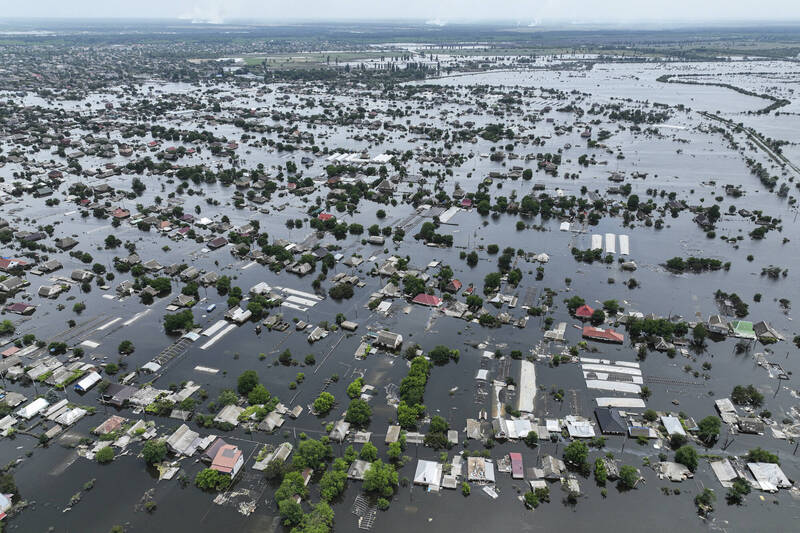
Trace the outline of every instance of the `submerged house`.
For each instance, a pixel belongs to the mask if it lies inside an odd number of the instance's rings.
[[[587,339],[605,342],[616,343],[620,344],[624,342],[624,335],[616,332],[612,328],[601,329],[590,326],[585,326],[583,329],[582,336]]]
[[[763,320],[753,325],[753,330],[758,339],[764,342],[776,342],[783,339],[783,336],[769,324]]]
[[[393,350],[398,348],[402,345],[403,341],[402,335],[384,330],[382,330],[377,333],[375,344]]]
[[[236,446],[228,444],[223,444],[216,453],[210,468],[232,477],[236,476],[244,463],[243,454]]]

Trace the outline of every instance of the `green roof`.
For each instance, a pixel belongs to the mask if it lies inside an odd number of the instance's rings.
[[[748,321],[738,320],[729,322],[729,326],[731,329],[734,336],[755,339],[756,337],[753,327],[753,323]]]

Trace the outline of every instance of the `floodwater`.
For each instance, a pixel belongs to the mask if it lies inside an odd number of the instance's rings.
[[[579,168],[576,158],[586,151],[578,128],[539,147],[518,147],[519,153],[553,152],[567,144],[559,173],[581,173],[576,181],[537,173],[533,181],[496,180],[489,190],[494,197],[531,194],[534,182],[543,183],[548,193],[580,194],[581,186],[604,192],[609,172],[649,172],[646,180],[627,180],[643,200],[649,187],[672,192],[692,205],[724,195],[724,184],[742,185],[746,195],[722,202],[780,217],[782,229],[757,242],[746,236],[754,225],[738,215],[724,215],[714,239],[707,238],[685,211],[658,230],[638,223],[624,228],[620,218],[606,218],[583,234],[558,231],[559,220],[530,220],[544,229],[515,231],[516,216],[481,217],[474,211],[462,211],[440,230],[454,234],[453,249],[427,248],[412,238],[422,218],[400,244],[377,248],[351,236],[339,242],[327,235],[321,242],[342,246],[341,254],[376,258],[352,270],[339,263],[331,273],[353,272],[367,284],[349,301],[327,299],[305,312],[282,308],[284,318],[319,323],[341,313],[360,324],[357,334],[334,333],[312,345],[294,329],[256,334],[251,323],[241,326],[204,351],[205,337],[167,366],[153,386],[163,388],[190,380],[203,386],[212,401],[245,370],[255,369],[264,385],[287,405],[309,405],[334,373],[340,378],[326,389],[339,400],[331,415],[320,419],[304,414],[271,435],[237,429],[221,436],[245,451],[247,473],[232,487],[257,503],[254,513],[244,517],[230,501],[220,506],[190,483],[203,466],[191,458],[180,462],[189,485],[160,480],[144,466],[136,443],[110,465],[101,466],[80,457],[67,444],[88,433],[114,411],[100,406],[93,391],[82,397],[69,388],[64,394],[70,401],[99,408],[42,449],[26,435],[0,441],[2,464],[21,459],[14,472],[21,493],[33,506],[9,522],[11,531],[105,533],[115,524],[126,524],[126,531],[281,531],[271,487],[249,468],[262,443],[298,442],[301,432],[315,439],[347,406],[346,386],[359,374],[377,389],[369,431],[382,454],[384,432],[396,413],[386,404],[385,386],[399,383],[408,369],[404,358],[382,354],[357,361],[353,355],[363,334],[380,327],[403,334],[406,346],[418,342],[426,351],[441,343],[460,350],[460,362],[434,368],[426,389],[425,404],[459,430],[489,402],[475,403],[476,377],[483,349],[530,352],[542,339],[542,321],[533,317],[524,330],[506,326],[491,330],[425,309],[396,304],[387,318],[365,308],[368,297],[386,283],[368,272],[390,255],[410,256],[412,266],[423,268],[434,259],[452,267],[457,278],[480,289],[485,275],[496,270],[496,257],[481,251],[478,266],[469,268],[458,253],[492,243],[550,255],[542,281],[535,281],[536,264],[518,260],[524,278],[513,294],[541,296],[544,288],[556,289],[554,322],[567,321],[567,345],[581,340],[562,300],[579,294],[591,305],[614,298],[627,309],[694,320],[719,312],[712,295],[718,289],[739,294],[750,306],[749,321],[766,320],[790,339],[797,333],[790,314],[780,309],[777,298],[800,302],[800,289],[795,281],[798,231],[795,208],[762,187],[748,171],[740,153],[703,128],[708,122],[693,112],[676,112],[660,136],[618,131],[609,142],[625,159],[597,153],[608,165]],[[432,528],[442,531],[541,531],[563,528],[604,532],[647,529],[654,531],[792,531],[800,507],[786,490],[777,495],[752,493],[743,507],[728,506],[706,460],[693,479],[679,484],[659,480],[642,459],[656,460],[659,450],[611,436],[605,448],[624,463],[640,467],[647,483],[624,494],[610,486],[605,498],[591,479],[579,479],[584,494],[575,505],[565,504],[558,483],[550,485],[552,502],[528,512],[518,498],[528,487],[498,472],[498,499],[491,499],[474,484],[467,499],[458,490],[427,493],[419,487],[401,485],[386,512],[379,512],[374,530],[390,532]],[[599,65],[587,72],[555,71],[488,73],[433,80],[457,89],[476,85],[542,87],[586,93],[585,102],[609,102],[620,97],[719,112],[732,120],[765,105],[763,100],[721,88],[660,84],[654,80],[662,74],[712,69],[742,73],[742,62],[731,65]],[[713,399],[728,396],[733,385],[753,383],[767,398],[765,407],[780,421],[797,403],[795,381],[776,381],[754,363],[753,353],[765,350],[760,344],[744,355],[734,354],[735,339],[709,343],[705,353],[687,357],[651,353],[641,366],[653,395],[647,402],[649,409],[684,411],[697,419],[714,414]],[[86,353],[115,362],[118,343],[130,338],[137,350],[124,359],[129,371],[138,368],[175,340],[164,335],[161,320],[171,296],[146,307],[136,299],[102,299],[95,284],[87,296],[77,287],[53,301],[38,300],[37,314],[19,324],[18,331],[54,339],[74,317],[85,332],[69,341],[93,340],[101,346]],[[178,261],[233,277],[233,284],[246,290],[259,282],[311,292],[313,275],[301,278],[235,259],[225,249],[203,253],[201,243],[170,240],[124,224],[113,232],[119,239],[134,241],[143,260],[155,258],[164,266]],[[113,256],[127,252],[101,250],[109,221],[81,217],[70,203],[49,208],[28,196],[3,208],[4,218],[18,217],[56,226],[58,235],[79,235],[79,247],[110,268]],[[202,197],[184,196],[186,213],[199,204],[204,216],[227,214],[235,226],[255,218],[270,237],[302,242],[311,230],[286,228],[285,220],[304,217],[309,205],[295,196],[274,197],[268,214],[232,208],[229,188],[203,185],[204,196],[221,200],[219,209],[207,205]],[[586,390],[579,366],[537,364],[537,416],[591,415],[596,394]],[[637,272],[624,274],[616,265],[576,263],[568,250],[590,248],[591,233],[629,234]],[[317,126],[314,135],[327,134],[323,145],[375,152],[421,146],[411,135],[372,141],[351,139],[355,130]],[[489,142],[453,148],[475,154],[443,186],[450,195],[455,182],[472,193],[489,171],[503,168],[478,154],[489,151]],[[797,480],[800,468],[792,443],[765,436],[735,435],[727,453],[738,455],[757,445],[779,454],[784,472]],[[667,273],[660,264],[675,255],[719,258],[733,263],[729,271],[678,275]],[[408,205],[386,206],[387,218],[377,222],[373,205],[364,201],[353,215],[335,213],[347,223],[394,225],[414,213]],[[778,138],[799,142],[797,116],[789,115],[775,125],[772,117],[748,118],[750,126]],[[205,328],[223,317],[226,297],[200,288],[204,300],[194,308],[196,322]],[[565,441],[528,449],[522,443],[497,445],[490,451],[496,460],[510,451],[521,451],[527,468],[542,454],[561,455]],[[350,509],[361,483],[352,482],[336,504],[336,531],[359,531]],[[286,164],[286,155],[242,146],[238,150],[243,166]],[[710,522],[697,518],[692,499],[704,487],[713,487],[719,497]],[[143,198],[120,203],[131,209],[174,190],[165,177],[149,176]],[[771,358],[792,374],[800,370],[794,345],[784,342],[771,346]],[[628,342],[620,347],[592,344],[592,356],[633,362],[637,355]],[[417,458],[438,459],[438,451],[410,445],[400,477],[412,479]],[[450,101],[441,106],[481,125],[498,120]],[[243,107],[276,106],[275,92],[258,99],[245,91],[235,103]],[[769,264],[789,268],[788,277],[772,282],[759,274]],[[63,512],[73,495],[91,478],[97,482],[70,511]],[[150,415],[162,434],[169,434],[181,422]],[[708,381],[685,372],[685,365],[700,371],[702,362],[713,363]],[[299,366],[276,365],[279,352],[290,349]],[[85,300],[88,308],[76,318],[67,297]],[[565,402],[557,402],[548,394],[552,386],[568,391]],[[65,273],[84,265],[60,253]],[[785,65],[762,62],[751,69],[780,71]],[[136,505],[153,499],[159,507],[149,514]],[[214,133],[237,137],[235,126],[220,126]],[[127,186],[130,175],[108,179],[110,186]],[[306,175],[317,176],[326,164],[320,157]],[[34,397],[34,388],[10,384],[8,388]],[[299,371],[306,377],[295,391],[288,387]],[[191,89],[170,84],[158,87],[162,93]],[[195,371],[196,365],[220,369],[216,375]],[[680,488],[680,495],[662,495],[661,487]],[[301,365],[308,352],[316,356],[315,366]],[[103,331],[96,327],[116,318],[124,319]],[[413,117],[413,122],[434,121],[435,108],[428,117]],[[624,285],[633,276],[641,285],[634,290]],[[535,127],[545,135],[551,127],[541,121]],[[147,313],[128,325],[120,325],[141,311]],[[745,236],[734,245],[719,238]],[[215,160],[205,152],[194,164]],[[212,302],[218,307],[208,316],[202,311]],[[312,485],[310,501],[318,501],[317,485]],[[121,416],[142,418],[126,408]],[[87,157],[84,168],[101,164]],[[94,103],[106,102],[108,95],[97,95]],[[130,276],[118,273],[113,285]],[[508,165],[536,166],[519,160]],[[488,367],[496,376],[498,361]],[[338,95],[341,105],[354,103]],[[508,311],[521,318],[523,309]],[[471,441],[468,450],[483,448]]]

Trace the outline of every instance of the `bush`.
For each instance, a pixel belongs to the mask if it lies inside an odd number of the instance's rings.
[[[747,455],[747,462],[759,462],[779,464],[779,460],[778,456],[767,451],[759,447],[750,450]]]
[[[364,475],[363,487],[365,491],[375,493],[385,497],[390,497],[393,493],[398,484],[398,474],[392,465],[388,464],[384,464],[381,460],[377,460],[367,469]]]
[[[328,292],[331,298],[336,300],[347,299],[351,298],[354,294],[353,288],[350,284],[344,283],[339,283],[331,288]]]
[[[629,490],[634,488],[640,476],[638,471],[635,467],[628,465],[623,465],[620,469],[619,474],[618,487],[622,490]]]
[[[256,386],[259,382],[258,376],[256,372],[252,370],[247,370],[240,375],[237,381],[237,389],[239,394],[247,396]]]
[[[115,454],[114,450],[109,446],[107,446],[102,448],[96,453],[95,457],[98,463],[103,464],[107,464],[114,460]]]
[[[584,442],[575,440],[565,447],[563,454],[564,461],[568,464],[574,467],[582,467],[587,464],[588,452],[588,448]]]
[[[129,340],[123,340],[118,347],[118,353],[126,355],[133,353],[135,349],[134,344]]]
[[[350,423],[362,427],[368,425],[371,415],[371,408],[368,403],[358,398],[352,400],[349,405],[346,413],[345,420]]]
[[[164,316],[164,326],[167,333],[172,334],[182,330],[188,330],[194,328],[193,315],[192,311],[187,309],[181,312],[169,315],[170,314]]]
[[[698,423],[699,432],[698,433],[698,437],[704,444],[709,445],[714,443],[719,435],[721,426],[721,420],[717,417],[712,415],[704,418]]]
[[[751,487],[747,481],[741,478],[736,478],[726,495],[726,500],[729,505],[741,505],[743,502],[743,497],[750,493]]]
[[[698,463],[698,455],[696,449],[689,445],[683,445],[675,452],[675,462],[682,464],[688,468],[693,472],[696,470]]]
[[[206,491],[216,491],[218,492],[226,489],[230,483],[230,478],[224,474],[216,470],[210,468],[206,468],[198,473],[195,479],[195,485],[199,488]]]
[[[313,407],[316,412],[321,415],[325,415],[331,410],[335,403],[335,399],[333,395],[325,391],[323,391],[315,400],[313,403]]]
[[[733,388],[731,399],[736,405],[749,405],[755,407],[759,407],[763,404],[764,396],[752,385],[744,386],[738,385]]]
[[[167,452],[166,442],[162,440],[152,439],[145,443],[142,453],[143,457],[148,464],[153,464],[161,462],[166,458]]]

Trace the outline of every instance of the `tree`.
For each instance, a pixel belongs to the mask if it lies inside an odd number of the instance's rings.
[[[387,455],[390,461],[395,462],[399,461],[403,456],[403,449],[402,445],[398,440],[389,444],[387,452]]]
[[[585,300],[577,295],[565,300],[570,314],[574,314],[576,310],[580,307],[585,304]]]
[[[602,309],[595,309],[592,315],[590,320],[592,325],[597,326],[601,324],[605,321],[606,315]]]
[[[102,464],[106,464],[114,460],[115,454],[113,448],[109,446],[105,446],[96,452],[95,457],[98,463]]]
[[[325,415],[331,410],[335,403],[335,399],[334,396],[326,391],[323,391],[317,398],[313,403],[313,407],[316,412],[321,415]]]
[[[764,396],[752,385],[744,386],[738,385],[733,388],[731,396],[731,400],[738,405],[749,405],[755,407],[759,407],[763,404]]]
[[[430,424],[429,431],[434,432],[439,432],[444,433],[449,429],[449,425],[443,417],[437,415],[432,417]]]
[[[371,415],[371,408],[367,402],[358,398],[352,400],[349,404],[345,418],[346,421],[352,424],[363,427],[368,425]]]
[[[588,452],[588,448],[586,444],[581,441],[575,440],[565,447],[563,454],[564,461],[568,464],[574,467],[582,467],[587,464]]]
[[[303,516],[301,523],[297,527],[292,529],[292,533],[329,533],[332,529],[334,518],[334,512],[326,502],[320,502],[315,505],[310,513]]]
[[[164,315],[164,326],[167,333],[172,334],[184,330],[190,330],[194,325],[192,311],[187,309],[181,312],[173,314]]]
[[[733,481],[733,485],[729,489],[726,495],[726,500],[729,505],[742,505],[744,496],[750,493],[751,487],[747,481],[741,478],[737,478]]]
[[[470,310],[477,310],[481,308],[483,304],[483,299],[478,295],[473,293],[467,296],[466,301],[467,305]]]
[[[378,451],[375,445],[370,442],[366,442],[363,446],[359,453],[359,459],[369,462],[372,462],[376,460],[378,455]]]
[[[358,377],[352,382],[347,386],[346,393],[350,399],[354,399],[360,397],[362,388],[364,384],[363,377]]]
[[[536,447],[538,444],[538,435],[536,431],[531,431],[524,437],[524,441],[526,445],[532,448]]]
[[[778,456],[767,451],[759,447],[749,450],[747,457],[747,462],[759,462],[779,464],[779,460]]]
[[[330,470],[325,472],[320,481],[320,495],[322,500],[326,502],[330,502],[340,495],[344,490],[347,478],[347,472],[339,470]]]
[[[713,504],[716,499],[716,496],[713,490],[706,487],[701,493],[696,496],[694,501],[699,511],[702,515],[706,515],[713,511]]]
[[[602,486],[606,484],[607,478],[607,469],[604,462],[602,458],[597,458],[595,462],[594,474],[597,484]]]
[[[217,400],[217,405],[224,406],[236,404],[238,402],[239,398],[235,392],[231,390],[227,389],[221,392]]]
[[[398,483],[398,474],[391,464],[384,464],[380,459],[371,464],[364,474],[363,489],[368,492],[372,492],[385,497],[390,497],[393,493]]]
[[[405,294],[413,297],[421,293],[425,293],[425,282],[421,279],[413,275],[409,274],[403,278],[403,289]]]
[[[118,352],[125,355],[130,354],[134,352],[135,348],[134,344],[129,340],[123,340],[118,347]]]
[[[486,275],[484,279],[484,293],[488,294],[499,288],[501,280],[501,274],[497,272]]]
[[[240,395],[248,395],[250,391],[254,389],[259,382],[258,376],[256,372],[252,370],[247,370],[240,375],[237,381],[237,389]]]
[[[429,354],[430,358],[433,363],[437,365],[443,365],[447,364],[452,357],[457,353],[457,350],[450,350],[447,346],[441,345],[437,345]]]
[[[654,422],[658,417],[657,413],[653,410],[652,409],[648,409],[643,413],[643,417],[646,421],[650,422]]]
[[[698,463],[698,455],[696,449],[689,444],[682,446],[675,452],[675,462],[682,464],[688,468],[693,472],[696,470]]]
[[[158,439],[151,439],[146,442],[142,451],[142,455],[145,461],[149,464],[159,463],[165,459],[167,455],[167,447],[165,441]]]
[[[297,468],[311,468],[317,470],[324,468],[324,463],[331,457],[332,453],[330,445],[325,442],[312,439],[304,439],[298,446],[293,459],[293,465]]]
[[[286,473],[279,487],[275,493],[275,500],[278,502],[291,499],[296,495],[298,495],[302,498],[307,497],[308,491],[301,473],[297,471],[291,471]]]
[[[344,283],[339,283],[329,289],[328,293],[333,299],[338,300],[343,299],[347,299],[351,298],[354,294],[354,289],[350,284]]]
[[[288,527],[298,525],[303,518],[304,514],[301,505],[291,498],[278,501],[278,507],[279,513],[283,521],[283,525]]]
[[[620,308],[619,303],[615,299],[611,299],[603,302],[603,309],[612,315],[616,315]]]
[[[14,333],[15,329],[14,323],[7,319],[0,322],[0,335],[9,335]]]
[[[282,460],[278,459],[273,459],[268,463],[266,468],[264,471],[265,478],[269,480],[273,480],[278,479],[283,477],[286,471],[286,466]]]
[[[635,467],[628,465],[623,465],[619,471],[618,487],[622,490],[629,490],[634,488],[640,476],[638,471]]]
[[[721,421],[718,417],[712,415],[706,417],[699,421],[698,426],[699,429],[698,433],[698,437],[704,444],[709,445],[714,443],[717,439],[720,433]]]
[[[400,426],[405,429],[413,429],[416,425],[417,421],[421,417],[425,410],[423,406],[419,404],[409,405],[405,401],[401,401],[397,410],[397,418]]]
[[[265,386],[259,383],[247,394],[248,402],[252,405],[261,405],[266,404],[270,400],[271,396],[270,392],[265,388]]]
[[[701,345],[703,344],[708,333],[706,327],[702,323],[698,323],[692,330],[693,337],[696,344]]]

